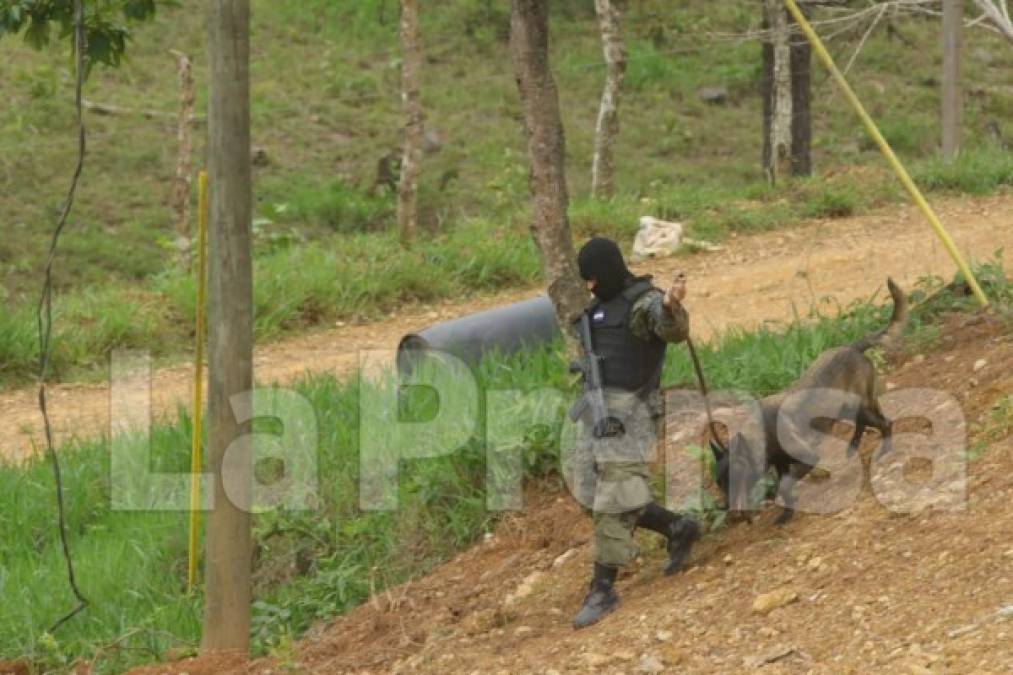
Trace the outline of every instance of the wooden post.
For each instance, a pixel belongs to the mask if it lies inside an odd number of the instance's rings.
[[[208,20],[210,84],[209,88],[208,153],[210,193],[209,310],[208,469],[215,475],[214,506],[207,517],[204,621],[202,651],[249,651],[252,545],[250,512],[238,505],[251,500],[242,491],[252,492],[252,462],[249,424],[238,424],[231,408],[230,397],[252,390],[252,293],[251,226],[252,203],[250,135],[249,56],[249,0],[210,0]],[[237,467],[227,478],[221,474],[226,451],[233,459],[229,465]],[[231,489],[227,495],[223,480],[228,480]],[[236,453],[250,461],[235,461]]]
[[[943,65],[941,98],[942,102],[941,124],[942,128],[941,150],[944,161],[953,161],[960,151],[960,135],[962,116],[961,58],[963,23],[963,0],[943,0]]]

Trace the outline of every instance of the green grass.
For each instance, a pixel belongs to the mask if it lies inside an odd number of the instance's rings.
[[[852,216],[858,209],[861,199],[857,191],[845,189],[836,189],[832,187],[815,192],[805,206],[804,211],[805,215],[815,218],[836,218]]]
[[[352,316],[378,319],[408,301],[427,301],[508,286],[521,286],[536,282],[541,274],[534,246],[526,232],[514,227],[499,227],[480,221],[461,222],[452,232],[422,241],[410,251],[399,247],[394,232],[361,233],[344,239],[340,248],[318,241],[300,245],[277,245],[255,260],[255,334],[259,340]],[[58,378],[74,374],[78,369],[105,366],[112,348],[150,349],[156,356],[183,352],[192,336],[196,294],[194,280],[173,271],[151,281],[152,288],[135,292],[116,284],[92,287],[78,293],[57,295],[53,305],[56,310],[53,371]],[[0,380],[27,379],[35,370],[38,353],[34,308],[26,307],[0,315]]]
[[[1006,439],[1013,431],[1013,395],[1007,394],[996,399],[980,419],[971,426],[971,433],[974,441],[967,450],[967,457],[969,461],[974,461],[980,458],[990,445]]]
[[[537,256],[527,232],[519,225],[498,225],[475,219],[461,221],[452,231],[423,240],[412,250],[401,249],[393,232],[372,232],[343,236],[339,248],[317,240],[303,241],[277,223],[258,223],[255,228],[259,253],[255,267],[256,336],[263,339],[352,316],[380,318],[406,301],[427,301],[482,290],[535,283],[540,279]],[[811,180],[773,189],[760,182],[733,189],[713,188],[707,191],[672,189],[657,199],[640,199],[624,194],[605,202],[579,198],[571,209],[576,236],[602,234],[630,239],[637,214],[645,205],[668,217],[689,220],[693,236],[720,241],[733,232],[752,232],[786,226],[804,217],[836,217],[890,198],[891,186],[863,192],[854,179],[847,175],[824,181]],[[113,348],[144,348],[160,356],[184,351],[192,335],[195,293],[193,280],[171,270],[151,280],[150,287],[134,290],[115,284],[97,285],[57,296],[53,369],[58,377],[72,376],[82,369],[103,366]],[[28,378],[36,368],[37,352],[34,307],[26,305],[0,316],[0,379],[9,381]],[[968,151],[958,165],[944,170],[952,177],[981,178],[980,167],[994,163]],[[274,206],[281,223],[291,208]],[[931,161],[919,170],[935,170]]]
[[[479,400],[473,437],[456,424],[431,432],[411,431],[414,450],[429,442],[450,455],[402,461],[397,512],[359,511],[360,408],[367,396],[395,397],[394,383],[381,377],[376,383],[340,382],[330,376],[315,377],[294,385],[315,415],[320,438],[314,447],[319,469],[319,506],[311,511],[268,511],[255,516],[255,596],[253,634],[256,653],[283,652],[304,630],[363,601],[371,591],[423,573],[467,546],[489,529],[498,515],[485,509],[486,445],[482,442],[483,392],[549,388],[561,392],[560,402],[575,395],[558,344],[544,351],[486,359],[478,370]],[[118,672],[130,665],[159,658],[169,649],[185,651],[199,640],[201,595],[186,596],[186,514],[179,512],[115,511],[110,508],[111,484],[108,442],[94,441],[62,447],[70,537],[80,583],[92,606],[52,636],[45,631],[52,621],[72,605],[54,525],[53,484],[49,465],[41,458],[23,467],[0,466],[0,582],[3,586],[4,612],[0,614],[0,658],[27,657],[41,667],[58,668],[81,658],[94,661],[98,672]],[[885,323],[891,307],[854,303],[839,316],[812,316],[808,320],[751,331],[732,331],[699,350],[712,389],[734,389],[762,396],[786,387],[822,350],[852,341]],[[495,421],[519,422],[508,446],[522,449],[526,480],[548,481],[547,489],[562,489],[558,478],[560,409],[531,399],[496,409]],[[162,472],[186,471],[191,421],[183,414],[175,424],[155,427],[151,441],[151,467]],[[432,417],[434,399],[424,388],[401,391],[401,421],[426,421]],[[678,345],[669,351],[664,374],[665,385],[695,386],[686,352]],[[964,308],[963,299],[947,291],[915,312],[919,322],[929,324],[943,311]],[[981,273],[992,297],[1009,299],[1013,293],[998,263],[990,263]],[[378,424],[368,432],[382,448],[395,441],[394,425]],[[120,437],[128,457],[143,458],[141,439]],[[284,430],[269,420],[257,425],[254,433],[277,434]],[[925,283],[919,299],[936,288]]]
[[[108,444],[89,442],[62,449],[71,543],[81,588],[93,605],[54,636],[45,628],[72,605],[53,523],[54,498],[49,464],[40,458],[25,467],[0,466],[0,541],[0,580],[5,600],[0,622],[0,656],[27,658],[47,669],[65,666],[77,658],[95,659],[99,672],[119,672],[126,666],[161,656],[166,649],[195,644],[200,626],[201,597],[184,595],[186,560],[186,513],[113,511],[110,507],[111,482]],[[311,404],[318,426],[320,508],[311,512],[268,512],[256,516],[256,557],[253,638],[259,654],[365,599],[372,583],[381,588],[422,572],[464,547],[484,532],[495,515],[485,510],[483,445],[466,437],[461,449],[447,456],[404,463],[398,512],[362,512],[358,511],[359,385],[322,377],[300,383],[297,391]],[[547,352],[488,362],[480,372],[483,389],[537,385],[566,389],[569,377],[555,353]],[[189,421],[185,416],[175,425],[155,428],[151,442],[152,468],[164,472],[184,472],[188,456]],[[405,419],[426,419],[425,401],[407,404]],[[142,438],[122,441],[130,458],[143,457]],[[396,396],[397,389],[389,384],[367,385],[375,395]]]
[[[466,257],[466,269],[451,263],[415,270],[430,253],[395,253],[392,196],[370,192],[379,158],[397,145],[400,120],[396,3],[380,0],[284,3],[255,0],[253,10],[253,138],[269,160],[255,169],[255,235],[259,286],[258,333],[270,337],[349,314],[378,315],[401,300],[459,296],[472,280],[487,289],[537,280],[533,250],[527,242],[528,198],[526,151],[507,45],[508,9],[482,0],[451,0],[422,15],[427,57],[422,93],[428,124],[443,141],[438,151],[425,154],[420,193],[424,237],[442,258]],[[603,70],[593,8],[584,0],[553,5],[552,55],[566,131],[568,172],[575,237],[601,233],[630,240],[640,214],[682,220],[696,237],[718,240],[729,234],[783,227],[810,217],[826,218],[858,213],[901,196],[838,93],[814,64],[814,180],[769,189],[760,166],[758,43],[708,38],[707,33],[742,33],[758,28],[759,13],[753,3],[649,0],[631,5],[624,30],[629,42],[629,67],[618,148],[619,196],[601,204],[588,198],[594,123]],[[80,337],[68,326],[58,374],[103,363],[109,346],[144,347],[169,355],[185,347],[192,301],[173,267],[171,218],[166,203],[175,166],[173,125],[164,119],[89,115],[90,155],[57,267],[58,302],[69,316],[79,308],[91,308]],[[9,76],[1,86],[13,112],[0,121],[0,174],[11,188],[0,193],[0,379],[10,382],[31,371],[30,307],[36,299],[48,234],[66,190],[68,157],[73,148],[71,89],[64,43],[38,53],[11,37],[3,42]],[[992,142],[989,124],[1004,125],[1013,107],[1013,95],[987,85],[1013,69],[1013,54],[992,34],[976,33],[969,86],[982,88],[965,112],[965,154],[954,166],[936,162],[936,29],[926,21],[896,23],[914,47],[874,32],[852,72],[855,86],[920,181],[931,190],[988,193],[1011,184],[1010,155]],[[124,107],[174,111],[178,101],[171,48],[194,55],[198,112],[206,105],[203,4],[186,0],[136,30],[121,68],[94,70],[86,87],[89,99]],[[401,291],[378,280],[351,283],[340,273],[345,250],[358,255],[369,278],[391,274],[406,283]],[[697,94],[704,86],[724,86],[729,92],[725,105],[706,105]],[[848,55],[860,36],[847,34],[830,41],[833,52]],[[107,312],[138,317],[139,326],[116,325],[118,318],[95,318]],[[196,164],[204,164],[203,126],[194,135]],[[492,241],[509,251],[484,250],[481,241]],[[880,167],[851,173],[840,169],[854,165]]]
[[[307,180],[290,191],[287,207],[291,210],[291,216],[277,204],[273,209],[274,217],[321,225],[340,233],[348,234],[389,229],[395,217],[394,198],[390,195],[371,196],[338,180],[318,185]]]
[[[962,152],[955,162],[947,163],[937,159],[928,161],[917,167],[914,177],[918,184],[929,190],[955,192],[983,195],[1013,185],[1013,152],[993,145],[982,149]]]

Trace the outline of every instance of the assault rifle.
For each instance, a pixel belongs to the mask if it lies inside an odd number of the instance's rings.
[[[584,353],[583,360],[570,363],[570,373],[580,372],[583,376],[584,392],[581,398],[570,408],[569,415],[572,421],[576,422],[590,406],[593,423],[592,432],[595,438],[611,438],[621,436],[625,431],[622,421],[609,415],[604,393],[604,385],[601,372],[601,363],[603,358],[595,353],[592,345],[589,313],[585,311],[581,316],[579,324],[579,335]]]

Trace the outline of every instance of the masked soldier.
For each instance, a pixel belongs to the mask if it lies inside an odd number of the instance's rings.
[[[589,592],[573,622],[575,628],[587,627],[614,609],[619,601],[613,585],[619,568],[638,556],[632,533],[640,526],[665,536],[669,558],[664,573],[673,574],[682,568],[693,544],[699,538],[699,527],[694,520],[674,514],[653,501],[649,487],[649,464],[657,439],[657,426],[662,410],[659,387],[667,344],[680,342],[688,336],[688,316],[681,304],[686,292],[685,276],[680,274],[667,292],[654,287],[650,277],[634,277],[627,268],[617,244],[605,238],[593,238],[578,252],[579,273],[595,297],[587,309],[592,347],[600,360],[608,423],[595,423],[591,410],[583,406],[573,461],[574,495],[592,514],[594,522],[594,571]]]

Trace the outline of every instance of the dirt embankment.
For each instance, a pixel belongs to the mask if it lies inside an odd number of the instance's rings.
[[[693,318],[693,333],[701,341],[731,326],[750,327],[766,321],[784,321],[815,304],[828,309],[827,296],[842,304],[872,294],[890,274],[906,289],[927,274],[951,276],[955,268],[917,209],[894,205],[865,216],[811,223],[786,230],[732,238],[722,252],[650,261],[638,267],[639,272],[656,274],[662,284],[679,269],[687,270],[691,281],[687,306]],[[404,333],[443,320],[536,295],[540,290],[531,288],[478,297],[462,303],[448,303],[406,309],[379,323],[343,325],[260,347],[255,356],[256,377],[262,382],[287,383],[308,372],[348,372],[355,366],[359,349],[393,350]],[[981,199],[957,198],[938,201],[937,208],[961,250],[978,259],[988,258],[999,248],[1013,249],[1013,195],[1004,195]],[[58,439],[98,436],[109,432],[110,389],[107,382],[93,385],[63,384],[52,387],[52,413]],[[0,456],[15,458],[31,453],[42,438],[34,388],[0,391],[4,423],[0,433]],[[184,363],[153,372],[151,387],[151,411],[156,418],[172,415],[190,399],[192,365]]]
[[[737,523],[706,536],[695,550],[687,572],[668,579],[660,574],[663,552],[655,535],[638,532],[643,558],[619,577],[620,608],[595,626],[575,632],[569,623],[585,592],[590,566],[590,522],[566,494],[533,487],[524,510],[504,520],[490,538],[424,577],[385,592],[305,637],[290,660],[247,663],[226,658],[190,660],[139,671],[150,673],[269,673],[291,668],[313,673],[725,673],[758,670],[769,673],[1004,673],[1013,670],[1013,454],[1010,419],[997,426],[993,406],[1013,391],[1013,334],[993,320],[960,315],[948,322],[938,349],[912,357],[894,356],[883,379],[889,392],[927,386],[951,394],[968,425],[971,446],[982,440],[965,472],[954,472],[905,512],[884,505],[896,491],[933,483],[942,465],[888,457],[870,471],[878,436],[868,433],[858,460],[841,472],[857,479],[858,493],[842,507],[823,515],[801,513],[785,528],[772,525],[778,508],[769,506],[751,523]],[[920,419],[898,419],[895,434],[943,433]]]

